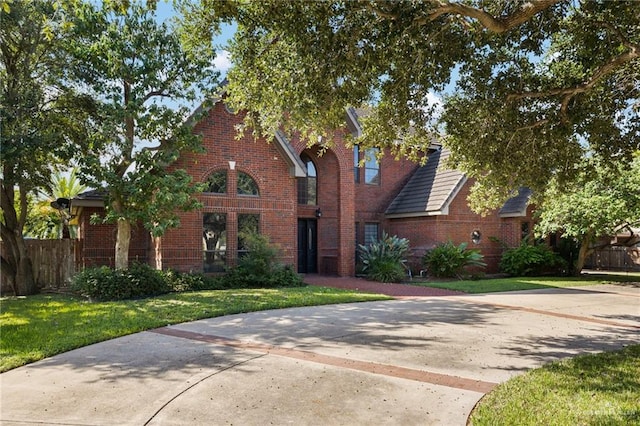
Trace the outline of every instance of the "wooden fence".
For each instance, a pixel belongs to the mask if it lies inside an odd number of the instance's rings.
[[[623,247],[613,246],[605,249],[597,250],[586,259],[585,266],[586,268],[591,269],[630,271],[640,271],[640,247]]]
[[[26,240],[27,249],[32,261],[34,269],[34,277],[40,288],[50,290],[55,290],[67,287],[70,280],[76,271],[76,247],[79,241],[70,239],[61,239],[59,240]],[[2,290],[3,295],[6,290],[12,291],[7,286],[6,280],[2,279]],[[0,250],[4,250],[4,243],[0,242]]]

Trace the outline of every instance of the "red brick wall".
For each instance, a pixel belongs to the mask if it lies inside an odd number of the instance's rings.
[[[103,215],[104,211],[102,208],[84,208],[78,218],[80,241],[79,248],[81,263],[82,267],[106,266],[115,267],[116,224],[91,224],[90,219],[93,214]],[[149,234],[142,226],[132,225],[131,237],[129,253],[129,262],[135,262],[146,263],[148,258],[148,251],[150,248],[150,239]]]
[[[206,152],[202,154],[184,154],[173,167],[186,169],[193,177],[195,182],[204,182],[213,171],[223,170],[227,172],[227,194],[204,193],[198,196],[204,207],[200,210],[181,215],[181,226],[166,233],[162,242],[164,266],[184,271],[201,271],[203,262],[202,231],[202,217],[205,212],[223,212],[227,214],[227,256],[233,265],[237,248],[237,214],[260,214],[260,230],[282,249],[282,263],[296,265],[297,213],[296,182],[275,143],[267,143],[263,140],[254,140],[250,137],[236,140],[236,125],[241,123],[241,116],[228,113],[222,104],[218,102],[194,130],[203,136],[203,145]],[[238,195],[236,181],[238,172],[243,172],[251,176],[259,187],[259,197]],[[235,161],[235,169],[231,170],[229,161]]]
[[[321,209],[322,217],[318,219],[318,268],[320,272],[349,276],[355,274],[356,228],[359,242],[363,240],[364,222],[380,223],[380,229],[409,239],[417,257],[426,249],[449,239],[456,243],[469,242],[469,246],[481,249],[489,265],[487,272],[496,271],[501,252],[500,245],[489,240],[492,235],[512,246],[520,243],[520,223],[526,220],[531,221],[530,211],[527,218],[500,219],[495,213],[482,217],[471,212],[466,201],[470,183],[464,186],[450,206],[448,215],[405,219],[385,220],[384,211],[418,166],[407,160],[396,160],[386,154],[381,161],[380,185],[365,184],[362,168],[360,183],[355,183],[353,149],[344,147],[343,133],[336,132],[333,146],[320,155],[317,146],[308,149],[304,142],[294,137],[291,142],[295,152],[308,154],[315,163],[318,177],[318,206],[297,205],[297,183],[275,142],[270,144],[263,140],[254,141],[251,137],[236,140],[236,125],[241,123],[241,116],[228,113],[222,103],[217,103],[196,126],[195,131],[203,136],[204,153],[183,155],[173,167],[186,169],[197,182],[204,182],[213,171],[226,170],[228,186],[226,194],[205,193],[198,196],[204,207],[195,212],[181,213],[181,227],[167,231],[162,240],[163,267],[186,271],[202,271],[203,261],[202,221],[204,213],[219,212],[227,214],[227,255],[233,265],[237,246],[237,214],[260,214],[260,231],[282,249],[282,262],[297,266],[297,218],[315,218],[316,207]],[[89,225],[88,218],[95,210],[86,209],[81,219],[81,249],[86,264],[112,264],[115,240],[115,227],[105,225]],[[131,258],[145,261],[150,245],[148,235],[142,227],[136,227],[132,240]],[[259,186],[259,197],[237,195],[236,190],[237,172],[249,173]],[[470,235],[476,229],[482,233],[481,243],[476,246],[470,242]],[[229,161],[235,161],[235,169],[231,170]]]
[[[315,163],[318,175],[318,206],[322,212],[322,217],[318,219],[318,269],[320,273],[335,274],[341,276],[353,276],[355,272],[355,185],[353,175],[353,158],[352,150],[345,147],[344,136],[340,131],[333,135],[333,146],[323,152],[318,151],[318,146],[307,148],[305,143],[296,138],[291,141],[296,152],[300,153],[304,151]],[[299,217],[308,217],[315,212],[315,206],[312,210],[306,206],[299,206]]]
[[[417,218],[395,219],[387,221],[388,232],[410,240],[412,248],[415,252],[417,258],[413,260],[413,264],[417,262],[426,249],[431,248],[440,242],[444,242],[450,240],[457,245],[463,242],[468,243],[468,248],[479,249],[484,256],[484,260],[487,264],[486,273],[493,273],[498,272],[498,266],[503,249],[500,243],[492,241],[493,237],[512,247],[518,245],[521,240],[521,222],[527,222],[532,223],[532,207],[528,208],[527,217],[499,218],[497,210],[483,217],[471,211],[467,203],[467,198],[473,181],[467,181],[449,207],[449,214]],[[479,244],[474,244],[471,240],[471,233],[476,230],[480,231],[481,239]],[[415,269],[420,265],[414,265]]]

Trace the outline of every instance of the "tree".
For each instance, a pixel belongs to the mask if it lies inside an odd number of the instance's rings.
[[[636,1],[548,0],[509,1],[501,0],[472,0],[461,2],[434,0],[393,2],[336,0],[319,2],[245,1],[203,1],[186,5],[184,23],[191,47],[212,40],[207,30],[216,30],[220,22],[235,21],[238,29],[229,49],[235,67],[229,72],[227,90],[231,107],[249,110],[245,123],[259,133],[271,136],[276,128],[296,129],[311,142],[344,124],[345,107],[371,106],[371,113],[363,122],[363,135],[353,142],[365,146],[387,147],[395,154],[421,159],[435,136],[452,150],[451,165],[478,179],[475,207],[479,210],[497,206],[521,185],[540,191],[552,176],[569,179],[576,174],[573,165],[585,152],[596,153],[609,161],[625,161],[640,144],[640,84],[640,16]],[[441,105],[433,102],[433,93],[445,94]]]
[[[2,2],[0,10],[0,149],[2,168],[0,183],[0,205],[2,209],[2,219],[0,223],[0,235],[4,245],[1,259],[2,273],[12,283],[15,293],[21,295],[33,294],[37,291],[32,265],[26,249],[23,232],[27,217],[29,197],[47,186],[51,174],[67,159],[72,155],[71,142],[79,143],[84,139],[82,123],[90,106],[85,98],[77,96],[72,87],[65,84],[64,73],[68,61],[62,48],[68,41],[68,27],[64,11],[55,8],[53,1],[35,0],[16,2]]]
[[[80,175],[86,184],[94,188],[105,187],[105,216],[96,220],[118,224],[115,251],[115,265],[117,269],[127,268],[132,224],[141,223],[157,238],[167,229],[179,225],[176,211],[194,209],[199,204],[190,195],[198,190],[184,170],[172,170],[171,166],[181,152],[201,150],[200,138],[191,131],[196,119],[187,120],[190,107],[198,97],[206,98],[214,88],[218,74],[211,69],[213,53],[205,49],[187,54],[181,47],[178,35],[168,24],[158,22],[155,15],[155,1],[144,5],[125,2],[106,2],[99,7],[91,3],[84,3],[76,8],[75,31],[77,43],[70,47],[75,58],[72,69],[81,86],[98,104],[96,118],[87,124],[92,128],[87,149],[79,153]]]
[[[556,179],[550,184],[542,199],[539,222],[536,226],[536,233],[540,236],[560,232],[562,236],[575,239],[581,245],[573,273],[579,274],[587,257],[597,248],[601,248],[609,244],[612,236],[624,233],[630,233],[629,238],[623,239],[623,243],[636,244],[640,239],[640,235],[634,235],[634,229],[640,228],[640,152],[637,152],[630,163],[618,163],[614,171],[605,163],[593,158],[584,160],[585,164],[578,168],[578,179],[567,188],[562,188]],[[608,237],[605,243],[596,244],[601,237]]]

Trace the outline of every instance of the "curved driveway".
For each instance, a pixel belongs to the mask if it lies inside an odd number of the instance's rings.
[[[640,288],[636,286],[599,286],[570,289],[554,289],[479,295],[412,297],[388,301],[287,309],[221,317],[176,325],[123,337],[65,353],[0,375],[1,402],[0,421],[2,425],[52,424],[57,425],[395,425],[464,425],[475,403],[495,385],[529,369],[557,359],[581,353],[614,350],[640,341]]]

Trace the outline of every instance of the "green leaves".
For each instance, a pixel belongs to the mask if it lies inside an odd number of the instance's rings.
[[[137,3],[115,3],[98,7],[85,3],[76,15],[75,43],[71,48],[75,60],[72,74],[97,104],[96,119],[87,123],[93,128],[87,144],[92,148],[81,151],[79,157],[83,177],[94,187],[106,186],[107,198],[105,222],[124,220],[135,222],[140,221],[155,236],[160,236],[168,229],[179,225],[177,211],[197,208],[199,204],[191,197],[198,189],[184,170],[172,170],[171,166],[182,152],[198,152],[202,150],[200,138],[192,133],[192,121],[186,121],[194,100],[209,97],[217,84],[218,73],[211,69],[212,50],[202,50],[198,56],[188,55],[181,46],[178,32],[164,23],[158,23],[155,14],[155,2],[145,5]]]
[[[383,233],[381,239],[368,245],[358,245],[359,258],[363,265],[363,270],[371,280],[383,282],[400,282],[404,278],[405,272],[404,265],[406,262],[406,255],[409,249],[409,240],[405,238],[401,238]]]
[[[479,250],[475,250],[467,249],[467,243],[461,243],[458,247],[451,241],[447,241],[426,252],[423,258],[423,263],[427,268],[429,275],[437,277],[456,277],[460,275],[464,268],[471,267],[475,267],[482,268],[486,267],[486,263],[483,261],[484,257]]]
[[[387,147],[393,155],[420,159],[434,140],[442,142],[452,150],[451,165],[478,179],[478,190],[495,190],[501,197],[474,197],[477,211],[498,207],[515,187],[527,186],[540,192],[551,178],[570,180],[576,175],[575,162],[585,154],[598,154],[610,162],[629,159],[632,152],[640,147],[640,122],[638,118],[640,42],[640,16],[634,1],[598,2],[594,1],[506,2],[501,0],[457,2],[354,2],[350,1],[294,2],[270,1],[252,2],[238,1],[221,2],[204,1],[195,6],[184,25],[190,28],[216,28],[222,22],[236,21],[239,29],[230,47],[234,66],[228,75],[229,103],[237,110],[249,110],[245,124],[259,135],[271,137],[275,129],[296,130],[312,144],[319,134],[330,140],[332,130],[344,126],[345,107],[370,107],[371,113],[363,122],[364,134],[355,142],[364,147]],[[443,98],[443,113],[432,105],[434,94]]]

